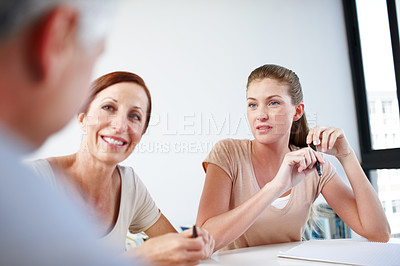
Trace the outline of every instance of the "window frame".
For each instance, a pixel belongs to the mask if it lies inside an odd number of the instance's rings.
[[[361,159],[361,165],[369,178],[369,170],[382,169],[395,169],[400,168],[400,148],[383,149],[375,150],[372,149],[371,134],[369,123],[369,117],[363,65],[358,19],[356,7],[356,0],[342,0],[348,45],[349,56],[354,93],[357,121]],[[395,0],[387,0],[387,6],[391,40],[393,60],[394,65],[398,104],[400,104],[400,54],[399,33],[396,9]]]

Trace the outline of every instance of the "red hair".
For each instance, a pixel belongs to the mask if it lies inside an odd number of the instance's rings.
[[[148,103],[146,115],[146,119],[143,133],[145,132],[148,126],[150,118],[152,105],[151,102],[151,96],[149,91],[143,79],[139,76],[133,73],[121,71],[111,72],[113,73],[106,74],[98,78],[92,82],[90,90],[91,92],[89,97],[86,103],[83,107],[80,112],[86,114],[91,103],[94,99],[97,94],[103,90],[115,84],[125,82],[132,82],[137,84],[143,88],[146,94],[148,99]]]

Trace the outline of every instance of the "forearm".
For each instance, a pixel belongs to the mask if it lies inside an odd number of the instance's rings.
[[[237,207],[219,215],[207,219],[201,226],[209,232],[215,238],[215,246],[214,251],[221,249],[242,235],[254,222],[263,211],[277,198],[284,192],[271,182],[264,186],[261,190]]]
[[[354,194],[356,207],[359,219],[359,233],[371,240],[378,241],[385,241],[390,235],[390,228],[385,214],[382,207],[379,199],[373,187],[365,175],[353,150],[347,157],[338,158],[343,167],[350,182]]]
[[[161,213],[161,215],[155,224],[154,224],[144,232],[151,238],[152,237],[154,237],[168,233],[175,233],[177,232],[175,229],[166,217]]]

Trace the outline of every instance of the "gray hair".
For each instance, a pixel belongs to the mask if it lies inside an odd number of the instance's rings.
[[[76,8],[80,14],[79,19],[78,33],[77,37],[79,42],[84,46],[88,46],[94,42],[99,40],[105,36],[110,26],[110,21],[113,16],[117,1],[115,0],[0,0],[0,42],[8,37],[21,31],[44,16],[48,12],[53,8],[60,4]]]

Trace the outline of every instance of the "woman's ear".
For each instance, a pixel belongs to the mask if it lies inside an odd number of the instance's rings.
[[[85,114],[86,113],[79,113],[77,116],[77,121],[78,119],[79,126],[84,133],[87,131],[87,118]]]
[[[294,116],[293,117],[293,121],[297,121],[302,117],[304,113],[304,109],[305,107],[304,103],[300,102],[301,103],[297,104],[295,111],[296,111]]]

